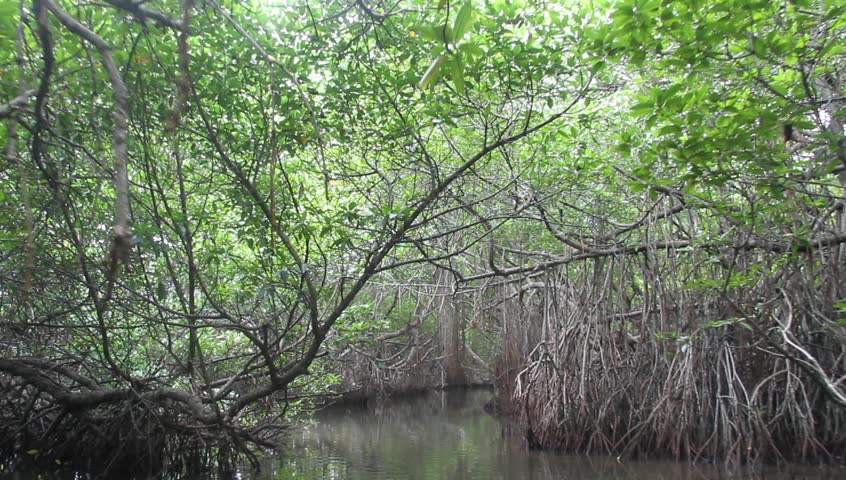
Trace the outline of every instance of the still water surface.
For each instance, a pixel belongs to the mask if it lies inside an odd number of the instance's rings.
[[[732,479],[813,480],[846,479],[846,467],[794,467],[753,472],[728,472],[713,466],[695,466],[673,462],[619,462],[612,457],[582,456],[526,451],[505,426],[482,410],[492,394],[490,390],[476,389],[428,393],[366,408],[334,408],[321,412],[314,423],[297,431],[291,436],[286,454],[267,461],[262,472],[250,477],[257,479],[418,480],[494,480],[502,479],[549,480],[701,480]]]

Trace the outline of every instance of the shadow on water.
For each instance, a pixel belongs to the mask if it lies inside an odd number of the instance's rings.
[[[265,467],[255,479],[320,479],[357,480],[361,479],[426,480],[524,479],[529,480],[564,479],[627,480],[701,480],[745,478],[784,480],[846,478],[846,469],[839,467],[800,467],[730,472],[715,466],[667,462],[619,462],[613,457],[567,455],[545,452],[527,451],[508,426],[484,412],[483,407],[493,394],[489,389],[472,389],[425,393],[417,396],[357,408],[348,407],[328,409],[317,415],[316,421],[292,434],[285,454],[267,460]]]

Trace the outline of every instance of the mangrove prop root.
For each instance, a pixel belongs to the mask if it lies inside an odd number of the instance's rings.
[[[685,287],[682,277],[696,278],[706,273],[687,270],[671,258],[652,254],[649,262],[630,257],[597,262],[584,268],[547,273],[542,294],[526,300],[503,344],[510,347],[498,363],[498,407],[517,414],[529,446],[574,451],[591,451],[632,457],[665,456],[696,461],[722,461],[735,464],[777,461],[844,461],[839,452],[846,451],[846,437],[843,433],[846,411],[838,400],[845,390],[842,380],[846,371],[846,332],[827,297],[843,298],[844,275],[836,265],[809,265],[813,260],[796,258],[754,283],[729,290]],[[619,298],[621,280],[634,273],[643,277],[642,304],[626,310]],[[739,269],[762,260],[740,259]]]

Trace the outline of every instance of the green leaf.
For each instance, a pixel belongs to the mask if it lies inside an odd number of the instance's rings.
[[[0,0],[0,60],[7,61],[14,50],[14,41],[16,25],[16,21],[18,14],[17,2],[12,0]],[[0,71],[0,75],[2,75],[3,71]]]
[[[596,62],[592,65],[591,72],[592,75],[596,75],[597,73],[605,68],[607,64],[604,60],[601,60]]]
[[[418,85],[421,90],[425,90],[433,81],[437,79],[441,67],[446,60],[446,56],[443,52],[434,59],[425,73],[421,79]]]
[[[421,25],[417,30],[422,38],[429,40],[441,43],[446,43],[444,28],[443,26]]]
[[[795,66],[799,61],[798,55],[795,54],[797,53],[789,53],[785,58],[785,64],[789,66]]]
[[[463,94],[465,91],[464,70],[463,63],[459,57],[454,57],[451,63],[451,67],[452,79],[454,86],[459,94]]]
[[[677,135],[683,132],[681,128],[677,125],[670,124],[663,126],[659,129],[659,135]]]
[[[18,9],[17,1],[13,0],[0,0],[0,25],[5,27],[10,26],[14,27],[15,23],[14,21],[17,17]]]
[[[635,105],[631,107],[631,111],[633,115],[638,116],[643,116],[652,113],[654,109],[654,103],[650,100],[646,100],[642,102]]]
[[[458,14],[457,14],[453,28],[453,37],[455,41],[460,40],[468,30],[472,24],[473,10],[472,4],[469,2],[465,2],[459,10]]]
[[[459,50],[464,54],[475,57],[481,57],[485,55],[484,50],[475,43],[465,43],[459,46]]]

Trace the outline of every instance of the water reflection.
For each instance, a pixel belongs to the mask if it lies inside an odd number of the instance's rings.
[[[846,478],[846,469],[838,467],[827,468],[797,467],[779,471],[769,469],[762,472],[727,472],[714,466],[695,466],[672,462],[619,462],[609,457],[590,457],[526,451],[501,423],[485,413],[482,408],[491,395],[491,391],[475,389],[427,393],[411,399],[404,399],[365,408],[330,409],[318,415],[316,423],[303,428],[292,434],[286,454],[269,460],[257,479],[418,480],[469,480],[484,479],[569,480],[573,479],[618,480],[710,480],[748,478],[787,480],[822,480]]]

